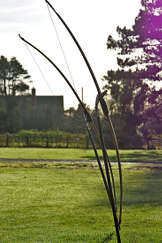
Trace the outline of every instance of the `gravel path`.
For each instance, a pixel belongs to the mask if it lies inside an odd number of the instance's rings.
[[[95,160],[64,160],[48,159],[19,159],[21,158],[16,159],[0,158],[0,162],[8,162],[8,163],[12,162],[10,163],[15,162],[54,162],[52,163],[61,162],[78,162],[78,163],[82,162],[86,163],[89,162],[87,163],[98,162]],[[155,161],[149,162],[151,161],[146,162],[145,160],[145,162],[135,161],[128,162],[122,161],[122,163],[135,163],[150,164],[148,163],[155,164],[162,164],[162,161]]]

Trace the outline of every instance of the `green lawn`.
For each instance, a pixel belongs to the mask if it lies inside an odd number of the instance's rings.
[[[56,243],[72,242],[77,243],[92,243],[94,242],[103,243],[108,234],[114,231],[111,212],[98,169],[97,164],[75,163],[37,163],[1,163],[0,164],[0,242],[5,243],[33,242]],[[162,243],[162,165],[126,164],[123,166],[124,182],[124,205],[123,220],[121,228],[121,233],[122,243]],[[111,243],[117,242],[114,234],[113,236]],[[115,164],[114,171],[117,172]]]
[[[93,150],[73,149],[56,149],[36,148],[0,148],[0,158],[25,159],[44,159],[65,160],[94,160],[95,158]],[[121,161],[130,162],[143,162],[162,161],[162,150],[121,150],[120,153]],[[108,150],[108,153],[112,162],[116,160],[115,155],[115,151],[113,150]],[[99,153],[101,157],[101,152],[99,149]]]

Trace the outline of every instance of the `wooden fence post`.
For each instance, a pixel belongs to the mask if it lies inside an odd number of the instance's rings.
[[[7,133],[6,138],[6,147],[9,147],[9,135]]]

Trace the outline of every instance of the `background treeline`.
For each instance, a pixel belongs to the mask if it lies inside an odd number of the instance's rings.
[[[90,142],[88,138],[85,120],[80,106],[76,109],[72,107],[65,111],[63,116],[61,116],[61,119],[55,119],[51,125],[50,129],[45,129],[37,130],[23,130],[23,125],[21,119],[20,111],[18,110],[11,109],[12,106],[10,106],[7,112],[6,108],[0,105],[0,146],[13,147],[11,146],[26,147],[43,147],[86,148],[91,148]],[[134,125],[136,121],[135,116],[127,112],[123,114],[119,113],[113,112],[111,106],[112,99],[111,98],[107,101],[108,103],[112,121],[117,135],[119,146],[122,149],[138,149],[145,148],[150,149],[161,148],[162,144],[162,133],[158,131],[161,129],[161,125],[154,119],[152,123],[150,122],[148,129],[144,130],[143,127],[135,127]],[[102,114],[100,114],[103,132],[105,141],[107,148],[113,148],[113,144],[111,134]],[[90,112],[95,122],[95,111],[89,109],[89,113]],[[101,147],[96,142],[97,147]]]
[[[38,130],[17,130],[17,132],[10,133],[6,132],[0,133],[0,147],[30,147],[63,148],[80,148],[87,149],[91,148],[91,145],[87,131],[84,118],[81,110],[79,105],[78,109],[71,108],[65,111],[64,119],[62,117],[62,121],[56,130],[48,130],[44,131]],[[124,121],[120,120],[115,113],[111,118],[114,124],[115,129],[117,132],[118,141],[120,149],[139,149],[143,148],[148,149],[162,149],[162,134],[158,134],[152,133],[149,142],[149,147],[142,133],[140,133],[133,137],[124,131],[123,126]],[[112,140],[111,134],[104,119],[101,113],[101,120],[106,147],[113,150],[114,146]],[[95,121],[95,112],[90,111],[94,119]],[[96,140],[96,145],[99,149],[100,146]]]

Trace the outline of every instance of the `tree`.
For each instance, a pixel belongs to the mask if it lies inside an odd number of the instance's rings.
[[[143,124],[140,130],[144,136],[146,144],[148,149],[153,148],[154,146],[152,142],[152,141],[155,137],[160,139],[162,134],[162,99],[160,99],[158,104],[154,105],[153,106],[148,108],[143,114],[142,121],[143,119]],[[161,93],[162,95],[162,92]]]
[[[30,76],[27,71],[28,70],[25,70],[18,60],[17,61],[16,57],[13,57],[9,60],[7,60],[7,58],[3,56],[1,56],[0,59],[0,94],[5,96],[9,95],[13,95],[15,96],[17,94],[21,95],[26,94],[29,89],[29,85],[26,83],[30,81]]]
[[[86,128],[85,120],[82,109],[81,105],[79,104],[77,108],[78,109],[71,107],[67,110],[65,111],[64,128],[62,128],[66,131],[73,133],[86,133],[87,129]],[[87,107],[87,108],[89,111],[91,110]]]
[[[30,75],[28,73],[18,61],[15,57],[14,57],[9,60],[5,57],[4,56],[0,56],[0,95],[4,96],[8,96],[23,95],[28,94],[29,86],[27,83],[30,79]],[[22,128],[22,115],[20,111],[19,106],[14,100],[9,98],[9,97],[1,101],[0,108],[0,115],[1,119],[0,124],[0,132],[15,132]]]
[[[114,71],[112,70],[107,72],[107,75],[104,76],[104,80],[108,82],[104,88],[108,89],[112,98],[110,106],[110,109],[112,116],[118,114],[119,118],[124,121],[123,132],[129,139],[128,141],[130,146],[137,146],[138,142],[140,141],[138,136],[139,128],[145,127],[145,131],[147,126],[145,124],[152,121],[149,118],[147,110],[153,108],[154,110],[159,109],[159,105],[162,105],[159,101],[162,94],[162,88],[157,89],[157,83],[162,80],[162,70],[161,72],[162,64],[162,13],[161,0],[141,0],[142,8],[135,20],[135,23],[131,29],[117,27],[117,32],[119,36],[119,40],[115,40],[112,36],[108,36],[107,44],[107,48],[110,49],[116,50],[118,55],[117,62],[119,66],[118,70]]]
[[[1,133],[6,132],[6,128],[7,118],[7,111],[5,103],[1,103],[0,108],[0,131]]]

